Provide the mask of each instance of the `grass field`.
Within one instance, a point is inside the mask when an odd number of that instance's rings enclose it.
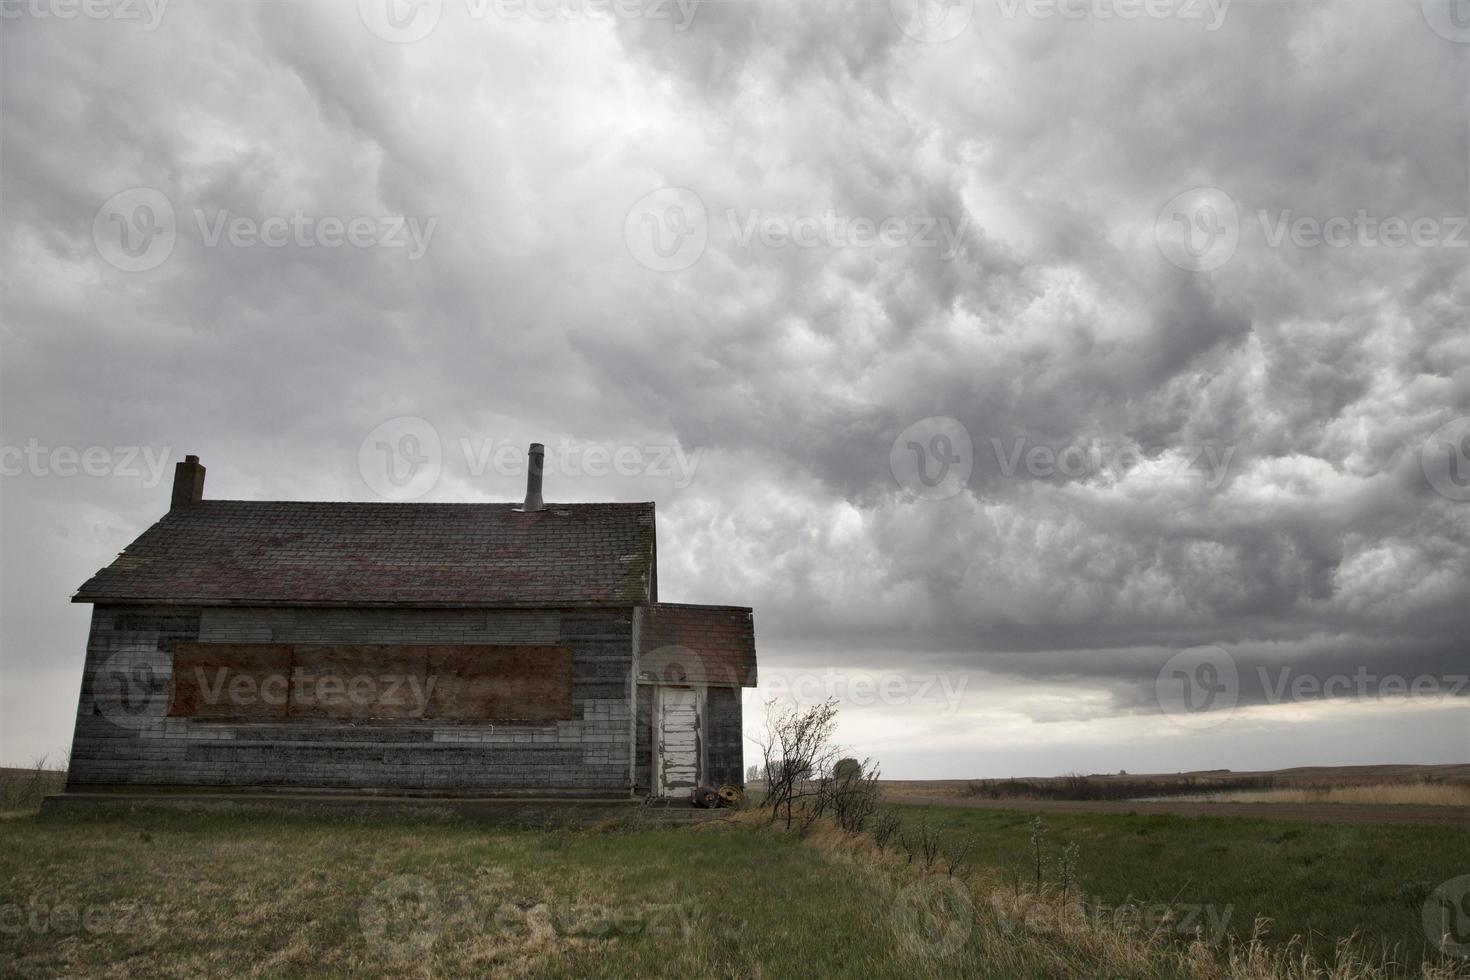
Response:
[[[1054,853],[1075,842],[1078,886],[1093,905],[1112,909],[1129,902],[1145,907],[1166,903],[1197,911],[1201,923],[1220,923],[1232,935],[1249,938],[1258,917],[1270,919],[1270,937],[1278,941],[1298,935],[1317,956],[1329,959],[1338,940],[1357,933],[1375,950],[1394,949],[1392,958],[1412,967],[1436,955],[1423,932],[1422,907],[1431,890],[1450,877],[1470,872],[1470,833],[1455,827],[1317,825],[1222,817],[1082,813],[1045,815],[1048,847]],[[976,862],[1028,882],[1034,875],[1031,846],[1032,814],[956,807],[906,807],[952,837],[975,836]]]
[[[975,872],[965,884],[864,839],[821,828],[805,838],[768,829],[744,814],[735,820],[673,830],[626,824],[594,831],[514,830],[436,818],[349,820],[292,815],[206,815],[143,810],[127,814],[29,816],[0,821],[0,969],[6,976],[580,976],[1177,977],[1316,977],[1280,945],[1233,941],[1257,911],[1277,916],[1276,941],[1295,930],[1318,929],[1327,960],[1336,958],[1325,939],[1363,929],[1371,945],[1398,944],[1405,957],[1375,972],[1344,960],[1333,977],[1411,975],[1428,945],[1416,923],[1427,890],[1470,864],[1465,835],[1420,828],[1310,828],[1265,823],[1079,815],[1048,821],[1053,857],[1068,840],[1078,842],[1078,891],[1110,906],[1132,896],[1140,915],[1068,917],[1053,884],[1038,895],[1023,883],[1032,834],[1028,816],[961,809],[904,807],[912,826],[924,815],[947,835],[976,834]],[[1164,902],[1187,915],[1192,904],[1232,910],[1214,945],[1186,941],[1179,923],[1150,922],[1151,908]],[[1429,959],[1435,976],[1470,976],[1470,961]],[[1203,908],[1196,924],[1213,928]]]
[[[1366,785],[1228,792],[1194,796],[1190,795],[1174,797],[1181,802],[1210,801],[1253,803],[1324,804],[1355,804],[1417,806],[1447,806],[1470,807],[1470,785],[1455,783],[1375,783]]]

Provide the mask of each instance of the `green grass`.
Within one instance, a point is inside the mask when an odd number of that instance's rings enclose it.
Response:
[[[1398,948],[1399,960],[1411,966],[1436,956],[1422,932],[1421,909],[1427,894],[1443,881],[1470,872],[1470,831],[1446,826],[1320,824],[1215,817],[1083,813],[1041,815],[1048,832],[1046,878],[1055,881],[1054,857],[1066,842],[1078,843],[1078,889],[1090,900],[1112,910],[1125,902],[1200,907],[1202,925],[1209,910],[1235,936],[1248,938],[1258,915],[1271,919],[1269,938],[1281,941],[1300,934],[1318,956],[1330,959],[1336,941],[1358,932],[1369,949]],[[1034,814],[983,809],[904,806],[905,819],[916,822],[923,814],[952,841],[974,833],[976,864],[1002,868],[1029,884],[1035,879],[1030,839]]]
[[[825,830],[808,840],[741,821],[662,829],[632,824],[604,830],[517,830],[438,817],[352,819],[296,814],[208,814],[141,810],[40,815],[0,821],[0,976],[494,976],[1043,977],[1284,977],[1280,961],[1242,972],[1222,969],[1223,951],[1187,955],[1125,931],[1046,932],[996,909],[993,868],[979,872],[964,916],[906,917],[898,910],[933,909],[934,888],[947,883],[866,842]],[[1357,925],[1419,949],[1417,900],[1402,891],[1408,882],[1438,883],[1466,864],[1464,836],[1424,829],[1372,828],[1083,814],[1048,817],[1053,844],[1078,840],[1083,890],[1110,902],[1126,898],[1235,904],[1243,928],[1256,910],[1339,935]],[[928,817],[951,833],[978,832],[980,865],[1019,866],[1030,841],[1029,815],[932,808]],[[959,925],[959,945],[941,954],[935,937]],[[1339,977],[1380,976],[1351,969]]]
[[[833,864],[792,836],[732,825],[606,832],[513,830],[449,820],[380,819],[359,821],[286,815],[214,815],[137,811],[129,815],[50,815],[0,821],[0,973],[7,976],[112,975],[366,976],[387,973],[478,977],[492,972],[538,976],[751,975],[823,976],[833,971],[895,976],[907,973],[885,921],[888,903],[854,869]],[[815,958],[813,948],[838,951]]]

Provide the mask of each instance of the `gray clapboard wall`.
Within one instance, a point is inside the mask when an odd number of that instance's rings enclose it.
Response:
[[[548,795],[622,795],[631,792],[630,730],[633,722],[632,609],[485,610],[156,607],[95,605],[67,785],[78,788],[106,785],[266,786],[434,792],[541,793]],[[489,643],[566,645],[573,649],[573,719],[546,724],[473,724],[416,719],[390,722],[305,719],[281,722],[234,723],[167,717],[174,645],[180,641],[349,644]]]

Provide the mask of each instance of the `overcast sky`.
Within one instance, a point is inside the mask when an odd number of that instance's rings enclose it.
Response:
[[[0,762],[21,764],[69,743],[90,611],[68,595],[166,510],[173,462],[193,452],[208,466],[208,498],[482,501],[518,499],[526,443],[548,443],[547,500],[656,500],[662,599],[754,606],[764,690],[750,693],[749,731],[767,695],[844,698],[842,740],[899,778],[1470,760],[1470,231],[1470,34],[1444,2],[1246,2],[1091,0],[853,0],[847,3],[512,0],[3,0],[3,407],[0,501]]]

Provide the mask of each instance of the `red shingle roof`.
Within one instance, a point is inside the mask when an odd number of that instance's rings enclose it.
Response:
[[[752,609],[744,607],[689,605],[669,603],[652,603],[640,608],[638,622],[639,675],[646,680],[676,683],[702,683],[727,686],[754,687],[757,681]]]
[[[513,504],[465,504],[203,501],[171,510],[80,588],[73,602],[147,601],[198,604],[454,605],[458,606],[557,605],[629,605],[656,597],[654,507],[653,503],[548,504],[544,512],[520,513]]]

